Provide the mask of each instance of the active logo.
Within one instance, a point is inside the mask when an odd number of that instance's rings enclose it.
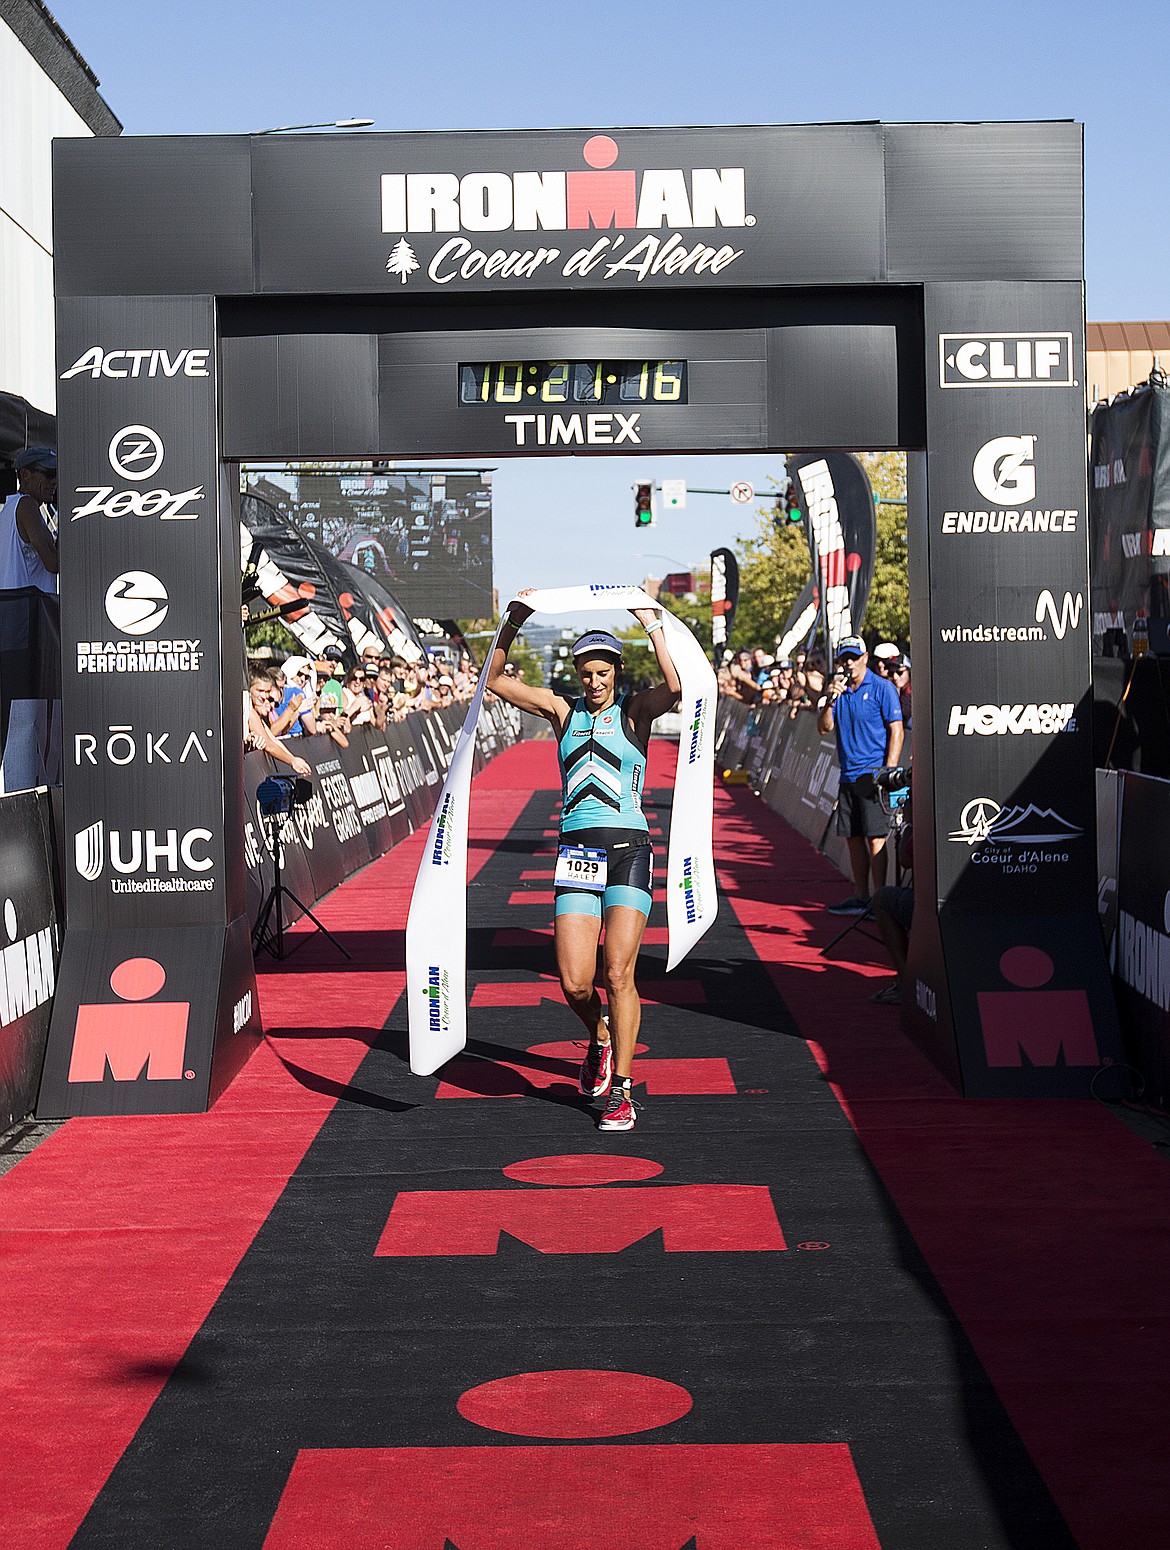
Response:
[[[198,874],[209,872],[214,865],[212,857],[195,850],[212,843],[212,831],[202,827],[191,828],[180,835],[176,829],[110,830],[107,856],[105,820],[98,820],[75,833],[73,847],[75,869],[85,881],[96,882],[103,876],[107,861],[115,875],[110,881],[113,893],[170,892],[210,892],[215,886],[211,877],[188,878],[177,875],[182,870]]]
[[[174,353],[158,348],[116,349],[107,351],[98,345],[84,351],[71,367],[61,374],[60,381],[84,375],[94,379],[101,377],[114,379],[172,378],[182,375],[191,378],[208,378],[211,374],[209,367],[211,348],[181,348]]]
[[[105,610],[110,623],[124,635],[143,636],[158,628],[165,620],[169,607],[168,593],[160,579],[148,572],[134,569],[117,576],[107,588],[104,601]]]
[[[1057,704],[969,705],[965,708],[955,704],[950,709],[948,735],[953,736],[960,734],[987,736],[1033,734],[1049,735],[1064,732],[1072,732],[1077,729],[1073,703]]]
[[[995,437],[981,447],[973,460],[972,475],[979,494],[988,501],[999,505],[1018,507],[1036,499],[1036,474],[1033,460],[1036,439],[1034,435]]]
[[[1037,335],[1017,332],[996,332],[980,334],[943,333],[939,337],[940,384],[943,388],[963,387],[1006,387],[1073,386],[1072,333],[1064,332]]]
[[[1039,643],[1049,639],[1049,630],[1044,627],[1045,620],[1057,640],[1063,640],[1067,632],[1079,628],[1083,604],[1083,594],[1066,592],[1059,607],[1050,589],[1045,589],[1038,596],[1035,608],[1035,623],[1023,625],[978,624],[973,626],[940,627],[939,636],[944,643],[980,644],[985,643]]]

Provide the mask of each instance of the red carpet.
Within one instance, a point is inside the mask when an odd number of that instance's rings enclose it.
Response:
[[[729,908],[699,951],[670,980],[661,976],[662,907],[657,904],[643,971],[646,1111],[632,1137],[599,1137],[571,1086],[576,1026],[558,1003],[540,870],[557,782],[549,743],[504,754],[476,780],[471,857],[472,1046],[436,1080],[412,1079],[403,1067],[401,932],[422,840],[417,836],[326,900],[321,917],[356,955],[347,965],[316,942],[261,979],[268,1040],[209,1117],[70,1122],[0,1182],[4,1291],[0,1517],[14,1544],[144,1550],[262,1549],[528,1550],[534,1545],[693,1550],[944,1550],[1023,1545],[1119,1550],[1162,1543],[1169,1514],[1165,1296],[1170,1249],[1165,1162],[1095,1104],[962,1103],[898,1032],[897,1016],[866,999],[885,967],[854,933],[846,961],[829,964],[816,951],[838,925],[819,909],[841,878],[747,792],[718,794],[717,858]],[[665,804],[674,750],[654,744],[649,785]]]

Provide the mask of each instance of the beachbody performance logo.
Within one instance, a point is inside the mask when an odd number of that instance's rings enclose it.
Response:
[[[427,984],[421,993],[429,1000],[428,1013],[428,1029],[433,1034],[444,1034],[449,1031],[450,1023],[449,1017],[450,1003],[449,987],[450,981],[448,972],[437,965],[429,965],[427,972]]]
[[[457,279],[530,279],[543,268],[558,266],[565,277],[592,275],[624,283],[628,276],[718,274],[742,256],[743,249],[688,242],[683,231],[753,228],[756,218],[747,212],[745,168],[631,169],[615,167],[621,153],[615,139],[601,133],[586,140],[582,154],[587,169],[542,172],[388,173],[381,176],[381,231],[398,237],[385,266],[404,286],[421,265],[408,237],[415,234],[458,233],[612,231],[617,233],[568,252],[553,246],[486,250],[460,234],[444,241],[427,266],[428,279],[441,286]],[[651,232],[627,247],[626,232]],[[664,227],[673,229],[664,237],[655,234]]]

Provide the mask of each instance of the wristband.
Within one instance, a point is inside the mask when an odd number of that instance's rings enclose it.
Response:
[[[645,627],[646,635],[648,636],[656,630],[664,628],[662,622],[660,619]]]

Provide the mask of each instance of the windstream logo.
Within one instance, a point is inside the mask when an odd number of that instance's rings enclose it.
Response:
[[[1060,704],[970,705],[965,708],[955,705],[951,706],[948,730],[949,736],[978,734],[983,736],[1033,734],[1048,735],[1076,730],[1073,703]]]
[[[1046,619],[1057,640],[1063,640],[1067,632],[1079,628],[1083,604],[1083,594],[1079,592],[1075,596],[1066,590],[1059,608],[1051,591],[1046,589],[1038,595],[1034,614],[1036,624],[1009,626],[994,624],[981,624],[970,626],[942,627],[939,632],[940,638],[944,643],[1034,643],[1049,640],[1048,630],[1043,627]]]
[[[427,972],[427,984],[422,993],[429,1000],[428,1013],[428,1028],[431,1033],[440,1034],[447,1032],[449,1028],[449,974],[438,965],[430,965]]]
[[[431,859],[434,866],[445,866],[449,864],[453,842],[452,821],[452,811],[454,804],[453,794],[448,792],[443,801],[442,807],[436,817]]]
[[[707,702],[701,697],[695,700],[693,709],[688,752],[688,765],[694,764],[699,756],[704,728],[707,715]]]

